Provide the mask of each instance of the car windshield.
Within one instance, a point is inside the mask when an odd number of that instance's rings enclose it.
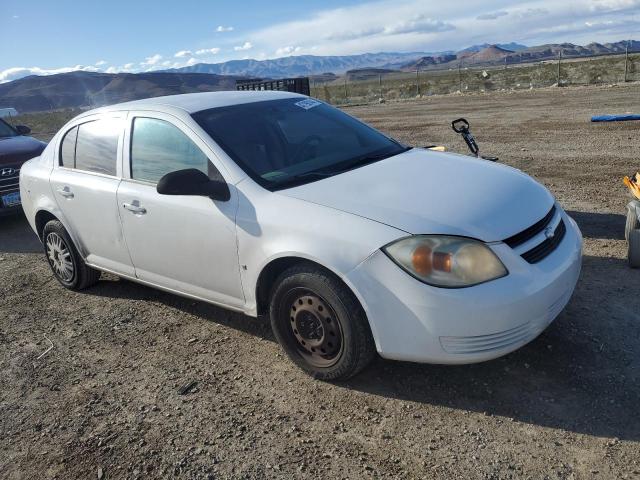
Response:
[[[18,135],[16,131],[8,124],[4,121],[5,120],[0,119],[0,138],[9,137],[13,137]]]
[[[330,176],[370,163],[399,154],[409,148],[404,146],[339,110],[314,99],[295,98],[250,103],[210,109],[193,114],[194,119],[247,174],[264,187],[273,190],[299,185]]]

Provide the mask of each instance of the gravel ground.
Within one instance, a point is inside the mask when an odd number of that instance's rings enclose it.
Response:
[[[639,108],[640,84],[622,87],[554,89],[506,94],[434,97],[413,102],[349,108],[350,112],[398,138],[415,145],[438,143],[463,153],[465,146],[446,125],[457,116],[467,116],[484,151],[535,176],[548,186],[579,224],[585,237],[584,268],[575,296],[554,324],[536,340],[508,357],[478,365],[449,367],[378,361],[356,379],[340,384],[321,383],[305,376],[283,356],[266,323],[107,276],[97,286],[82,293],[67,292],[53,280],[38,242],[21,217],[0,220],[0,478],[437,478],[640,478],[640,272],[627,268],[623,213],[627,197],[620,177],[639,168],[640,122],[597,125],[588,122],[593,113],[620,113]],[[191,381],[198,383],[187,395],[178,395],[178,388]]]

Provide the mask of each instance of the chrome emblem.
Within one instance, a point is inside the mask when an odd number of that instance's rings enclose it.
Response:
[[[547,239],[552,239],[555,235],[555,231],[550,227],[549,227],[544,230],[544,234]]]
[[[12,168],[4,168],[0,170],[0,176],[4,177],[7,176],[11,176],[15,174],[15,170]]]

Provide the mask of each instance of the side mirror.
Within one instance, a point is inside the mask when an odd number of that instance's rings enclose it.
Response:
[[[196,169],[185,169],[166,174],[159,181],[157,185],[157,193],[165,195],[179,195],[206,196],[217,201],[228,201],[230,198],[230,191],[228,185],[224,182],[209,179],[207,175]]]
[[[31,133],[31,129],[27,126],[23,125],[17,125],[15,128],[16,131],[21,135],[28,135]]]

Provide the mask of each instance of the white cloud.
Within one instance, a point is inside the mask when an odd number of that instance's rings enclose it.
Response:
[[[82,71],[93,72],[99,70],[94,66],[89,66],[78,65],[70,67],[65,67],[50,69],[45,69],[38,67],[13,67],[0,72],[0,83],[4,83],[26,77],[27,76],[34,75],[45,76],[70,72],[75,71]]]
[[[219,48],[210,48],[208,49],[201,49],[196,51],[195,54],[198,55],[215,55],[219,53],[221,49]]]
[[[96,62],[95,65],[99,67],[99,66],[103,66],[107,64],[108,63],[104,60],[100,60]]]
[[[199,60],[193,57],[186,62],[186,66],[191,66],[196,64],[199,63]]]
[[[242,45],[240,46],[235,46],[234,49],[236,51],[245,51],[253,48],[253,44],[251,42],[247,41]]]
[[[286,50],[293,38],[302,52],[318,55],[340,55],[387,51],[435,52],[461,49],[478,43],[517,42],[531,44],[570,42],[587,44],[592,41],[614,41],[635,36],[640,29],[640,16],[633,20],[632,10],[640,13],[640,0],[572,0],[568,2],[553,0],[527,0],[516,2],[505,0],[468,1],[463,10],[458,3],[429,0],[371,0],[365,3],[345,7],[316,11],[297,20],[278,23],[246,34],[247,41],[260,45],[261,51],[274,52],[275,56],[292,54]],[[626,17],[625,28],[618,31],[612,27],[595,30],[586,26],[585,22],[623,21]]]
[[[159,54],[156,54],[146,58],[144,62],[140,62],[140,65],[143,66],[151,67],[157,65],[163,58],[163,56]]]
[[[128,63],[124,65],[123,69],[128,70],[134,69],[133,68],[135,64],[133,63]]]
[[[277,57],[278,56],[285,56],[300,52],[301,51],[301,47],[297,46],[296,47],[290,46],[285,46],[287,47],[282,47],[277,49],[275,53]]]
[[[176,52],[174,55],[175,58],[182,58],[191,56],[193,54],[191,50],[183,50]]]
[[[508,15],[508,12],[503,10],[504,11],[499,11],[491,13],[487,13],[476,16],[477,20],[494,20],[501,17]]]
[[[533,17],[538,17],[547,15],[550,13],[548,9],[544,8],[528,8],[523,10],[514,12],[514,16],[521,19],[525,19]]]
[[[234,30],[234,27],[232,26],[224,26],[220,25],[216,28],[216,32],[220,32],[221,33],[226,32],[230,32]]]

